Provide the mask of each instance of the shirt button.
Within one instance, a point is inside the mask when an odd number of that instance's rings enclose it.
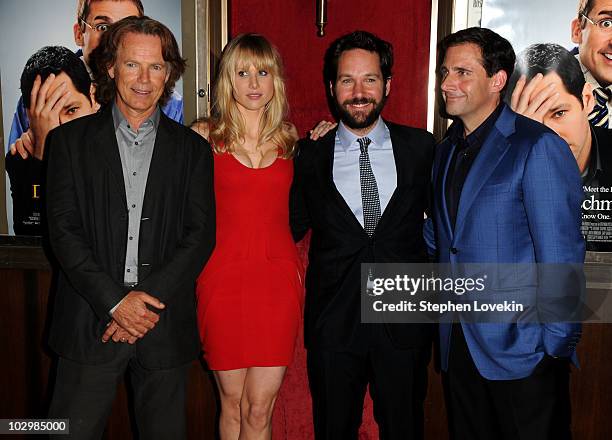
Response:
[[[131,127],[128,123],[127,128],[131,128]]]
[[[138,174],[135,172],[132,173],[134,177],[135,176]]]
[[[134,204],[132,204],[131,207],[134,208],[137,206]]]
[[[139,145],[139,144],[136,140],[135,145]]]
[[[133,236],[129,236],[129,240],[133,240]]]
[[[129,269],[127,269],[127,272],[131,272],[131,270]]]

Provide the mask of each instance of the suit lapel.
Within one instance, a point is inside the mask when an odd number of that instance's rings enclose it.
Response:
[[[510,145],[506,135],[500,131],[500,127],[508,128],[504,126],[510,122],[514,123],[514,115],[508,114],[507,109],[501,115],[485,141],[468,174],[461,193],[455,227],[455,236],[459,235],[465,223],[466,216],[482,188],[503,158]]]
[[[181,142],[179,133],[173,135],[173,131],[167,117],[160,111],[160,118],[155,140],[153,152],[148,173],[143,203],[143,212],[150,213],[144,209],[149,206],[151,194],[160,194],[162,189],[169,183],[165,176],[169,168],[169,164],[173,163],[173,159],[175,150],[175,146]],[[154,178],[149,177],[154,176]]]
[[[437,190],[437,198],[440,202],[440,214],[449,237],[453,238],[453,228],[452,228],[448,211],[448,207],[446,201],[446,190],[445,192],[447,177],[452,155],[453,155],[455,147],[449,140],[443,140],[439,147],[441,150],[440,152],[441,162],[437,171],[437,176],[434,176]]]
[[[337,206],[342,215],[350,226],[360,229],[365,235],[365,231],[338,190],[333,179],[333,167],[335,143],[336,130],[333,130],[321,139],[322,140],[313,147],[317,149],[316,154],[316,163],[315,168],[321,187],[326,191],[327,195]]]
[[[393,152],[394,162],[396,170],[396,185],[387,205],[381,215],[381,218],[377,224],[376,231],[382,225],[384,226],[385,219],[390,216],[398,202],[398,188],[405,184],[409,184],[412,180],[414,173],[413,163],[410,157],[410,152],[411,148],[407,141],[401,137],[391,123],[384,121],[388,128],[390,133]]]
[[[123,173],[115,131],[112,115],[112,105],[108,105],[102,112],[101,117],[101,128],[95,137],[96,149],[101,151],[103,158],[111,172],[117,190],[120,194],[123,200],[125,206],[127,206]]]

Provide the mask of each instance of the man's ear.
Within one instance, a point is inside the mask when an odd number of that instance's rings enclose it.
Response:
[[[583,108],[587,116],[591,113],[595,105],[595,98],[593,94],[593,88],[591,84],[585,83],[582,93],[582,98]]]
[[[335,96],[334,91],[334,86],[333,82],[330,81],[329,84],[330,95],[333,97]]]
[[[573,43],[577,44],[581,44],[582,42],[582,19],[578,18],[574,18],[571,23],[571,39]]]
[[[385,96],[388,96],[390,92],[391,88],[391,77],[389,77],[385,82]]]
[[[499,70],[499,71],[495,73],[492,77],[492,81],[491,85],[492,89],[491,91],[497,93],[501,92],[504,88],[506,85],[508,79],[507,72],[504,70]]]
[[[79,23],[77,21],[73,26],[73,30],[74,40],[76,44],[80,47],[84,47],[84,38],[82,29]]]
[[[92,83],[90,86],[89,98],[93,108],[94,112],[98,111],[100,107],[100,104],[96,101],[95,94],[96,89],[94,84]]]
[[[114,65],[107,68],[108,75],[109,75],[111,79],[114,79],[115,75],[114,69]]]

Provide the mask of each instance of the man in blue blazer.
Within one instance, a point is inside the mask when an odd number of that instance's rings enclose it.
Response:
[[[543,125],[515,113],[502,102],[507,82],[514,68],[515,54],[509,42],[489,29],[472,28],[447,36],[438,46],[438,68],[444,112],[455,121],[436,151],[432,177],[434,188],[433,221],[438,256],[441,263],[583,263],[585,248],[580,232],[582,191],[580,175],[571,151],[563,140]],[[462,323],[440,325],[441,366],[444,373],[451,434],[453,439],[561,439],[570,437],[568,384],[569,364],[579,338],[580,325],[567,323]]]

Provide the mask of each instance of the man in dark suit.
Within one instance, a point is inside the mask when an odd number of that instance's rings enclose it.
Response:
[[[295,164],[295,177],[292,192],[291,221],[295,239],[301,239],[308,230],[312,230],[306,286],[305,335],[309,381],[313,402],[316,439],[356,439],[361,420],[364,397],[368,384],[374,404],[374,413],[382,439],[415,439],[423,436],[423,403],[427,386],[427,365],[430,357],[431,328],[423,325],[393,324],[366,324],[361,322],[360,305],[361,285],[367,281],[361,277],[361,263],[408,262],[424,262],[427,258],[421,230],[428,197],[428,183],[434,143],[433,136],[425,131],[383,121],[380,115],[391,88],[392,48],[390,44],[367,32],[358,31],[334,41],[325,55],[325,77],[332,101],[340,117],[340,126],[316,141],[302,140]]]
[[[48,139],[47,208],[50,244],[60,267],[49,345],[59,354],[56,380],[49,417],[70,419],[70,434],[75,438],[101,438],[119,381],[128,370],[134,393],[135,416],[141,438],[185,438],[185,410],[187,369],[199,352],[194,292],[195,280],[214,247],[215,219],[211,152],[205,141],[195,133],[166,117],[159,106],[170,97],[175,82],[183,73],[185,65],[171,32],[163,24],[145,17],[129,17],[115,24],[106,32],[94,56],[97,64],[96,99],[105,106],[100,112],[62,125],[50,132]]]
[[[510,43],[489,29],[471,28],[450,35],[440,42],[438,49],[438,69],[445,113],[455,120],[445,139],[437,146],[432,176],[434,187],[433,217],[440,263],[455,265],[466,263],[498,264],[495,269],[501,271],[505,268],[497,263],[520,264],[522,268],[542,268],[544,264],[555,264],[558,291],[547,291],[542,278],[516,284],[517,277],[498,278],[499,283],[490,294],[507,295],[509,291],[536,297],[538,306],[552,304],[547,294],[561,295],[570,283],[564,268],[583,261],[586,250],[580,232],[580,206],[583,197],[579,171],[568,145],[558,136],[543,125],[517,114],[502,102],[508,78],[514,69],[515,55]],[[516,317],[514,322],[463,322],[440,325],[440,347],[452,438],[459,440],[522,439],[569,439],[569,359],[575,355],[575,346],[579,339],[580,323],[524,321],[525,315]]]

